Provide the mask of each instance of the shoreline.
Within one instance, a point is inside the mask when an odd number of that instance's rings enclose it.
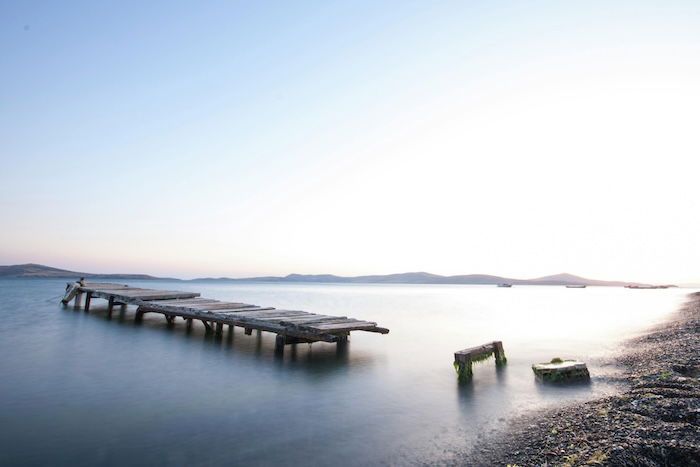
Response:
[[[534,466],[547,465],[603,465],[644,466],[669,465],[700,466],[700,292],[688,294],[688,299],[666,322],[649,329],[647,333],[624,343],[624,351],[612,359],[624,369],[623,377],[630,383],[627,389],[618,394],[516,418],[506,431],[481,441],[479,445],[456,459],[458,464],[491,466],[500,465]]]

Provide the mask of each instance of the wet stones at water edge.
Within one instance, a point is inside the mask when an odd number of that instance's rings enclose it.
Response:
[[[548,363],[533,364],[532,368],[535,375],[540,381],[547,382],[562,382],[585,381],[590,379],[590,375],[585,363],[574,360],[563,360],[559,358],[554,358]]]

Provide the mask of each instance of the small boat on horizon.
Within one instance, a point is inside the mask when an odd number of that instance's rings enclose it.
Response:
[[[565,285],[566,288],[586,288],[587,286],[588,285],[583,285],[573,284],[571,285]]]
[[[500,283],[496,285],[499,287],[505,287],[509,288],[512,287],[512,284],[508,283]]]

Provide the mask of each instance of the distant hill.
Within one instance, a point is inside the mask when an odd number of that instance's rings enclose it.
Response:
[[[519,279],[490,275],[477,274],[445,276],[422,272],[409,272],[384,275],[372,275],[348,277],[329,274],[314,275],[292,274],[280,277],[274,276],[243,278],[206,278],[192,279],[196,281],[266,282],[277,283],[283,282],[332,283],[420,284],[485,284],[490,285],[502,283],[508,283],[518,285],[580,285],[603,286],[648,285],[635,282],[609,281],[595,280],[564,273],[532,279]],[[72,278],[83,277],[91,279],[154,280],[170,279],[141,274],[97,274],[65,270],[37,264],[29,264],[0,266],[0,277],[31,278]]]
[[[531,284],[548,285],[580,285],[603,286],[614,286],[637,285],[648,285],[634,282],[611,281],[607,281],[588,279],[566,273],[561,273],[555,275],[547,276],[535,279],[528,280],[527,283]]]
[[[0,277],[29,278],[74,278],[83,277],[93,279],[126,279],[155,280],[160,278],[143,274],[97,274],[65,270],[37,264],[30,263],[26,264],[5,266],[0,266]]]
[[[303,282],[326,283],[375,283],[410,284],[492,284],[507,283],[522,285],[577,285],[608,286],[643,285],[637,282],[607,281],[589,279],[565,273],[533,279],[517,279],[491,275],[485,275],[479,274],[444,276],[423,272],[411,272],[385,275],[374,275],[349,277],[326,274],[320,275],[314,275],[292,274],[281,277],[270,276],[234,279],[230,278],[209,278],[195,279],[195,281],[213,281],[272,282]]]

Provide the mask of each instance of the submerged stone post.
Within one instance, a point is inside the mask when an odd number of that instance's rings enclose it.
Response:
[[[471,379],[473,375],[471,358],[467,355],[459,355],[455,354],[455,360],[454,365],[457,372],[459,381],[466,381]]]
[[[502,366],[507,363],[507,359],[504,352],[502,342],[500,341],[496,341],[493,343],[494,347],[494,352],[495,362],[497,366]]]
[[[506,364],[507,362],[501,341],[494,341],[494,342],[480,346],[465,349],[455,352],[454,357],[454,367],[457,372],[459,381],[466,381],[472,378],[473,374],[472,367],[472,363],[483,361],[487,359],[492,355],[495,356],[496,366],[501,366]]]

